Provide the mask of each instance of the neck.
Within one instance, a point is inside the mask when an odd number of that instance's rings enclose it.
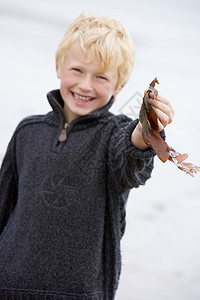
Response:
[[[65,103],[64,106],[64,110],[63,108],[64,114],[65,119],[68,124],[72,122],[74,120],[79,117],[79,116],[70,111],[66,105]]]

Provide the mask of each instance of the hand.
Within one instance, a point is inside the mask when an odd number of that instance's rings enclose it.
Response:
[[[173,121],[174,114],[174,110],[172,106],[169,101],[165,98],[157,94],[156,98],[154,100],[154,94],[150,92],[150,98],[149,102],[152,106],[156,113],[158,118],[158,122],[159,130],[160,131]],[[138,149],[143,150],[144,150],[149,147],[144,143],[142,136],[142,124],[139,122],[135,129],[132,133],[131,140],[133,145],[135,145]],[[145,94],[147,91],[146,89]]]
[[[165,98],[157,94],[156,98],[154,100],[154,94],[152,93],[150,93],[150,97],[149,102],[155,111],[157,115],[158,119],[159,131],[160,131],[173,121],[173,118],[175,113],[173,108],[170,102]]]

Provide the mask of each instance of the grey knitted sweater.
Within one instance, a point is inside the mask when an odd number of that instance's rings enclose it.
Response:
[[[53,109],[50,113],[26,118],[17,127],[10,142],[1,168],[0,179],[0,300],[18,299],[79,300],[110,300],[114,298],[118,283],[121,268],[120,241],[125,229],[125,206],[130,189],[144,184],[150,176],[153,166],[154,151],[150,148],[143,152],[134,147],[131,143],[130,136],[138,121],[134,121],[123,115],[116,116],[108,111],[112,103],[113,99],[104,107],[87,116],[80,117],[71,122],[64,133],[63,101],[58,89],[48,94],[48,99]],[[61,131],[67,138],[62,142],[58,142]]]

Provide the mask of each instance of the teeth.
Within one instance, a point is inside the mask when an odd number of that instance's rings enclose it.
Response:
[[[90,97],[81,96],[74,93],[74,98],[79,101],[83,101],[81,102],[92,100],[92,98]]]

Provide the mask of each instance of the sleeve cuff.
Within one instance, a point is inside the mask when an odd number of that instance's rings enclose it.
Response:
[[[155,156],[156,154],[154,150],[150,147],[149,147],[145,150],[141,150],[134,146],[131,141],[131,135],[133,131],[137,125],[139,121],[139,119],[136,119],[129,124],[126,129],[125,140],[125,147],[124,151],[130,153],[129,155],[135,158],[142,159],[149,159]],[[161,137],[165,140],[165,132],[163,129],[160,133]]]

